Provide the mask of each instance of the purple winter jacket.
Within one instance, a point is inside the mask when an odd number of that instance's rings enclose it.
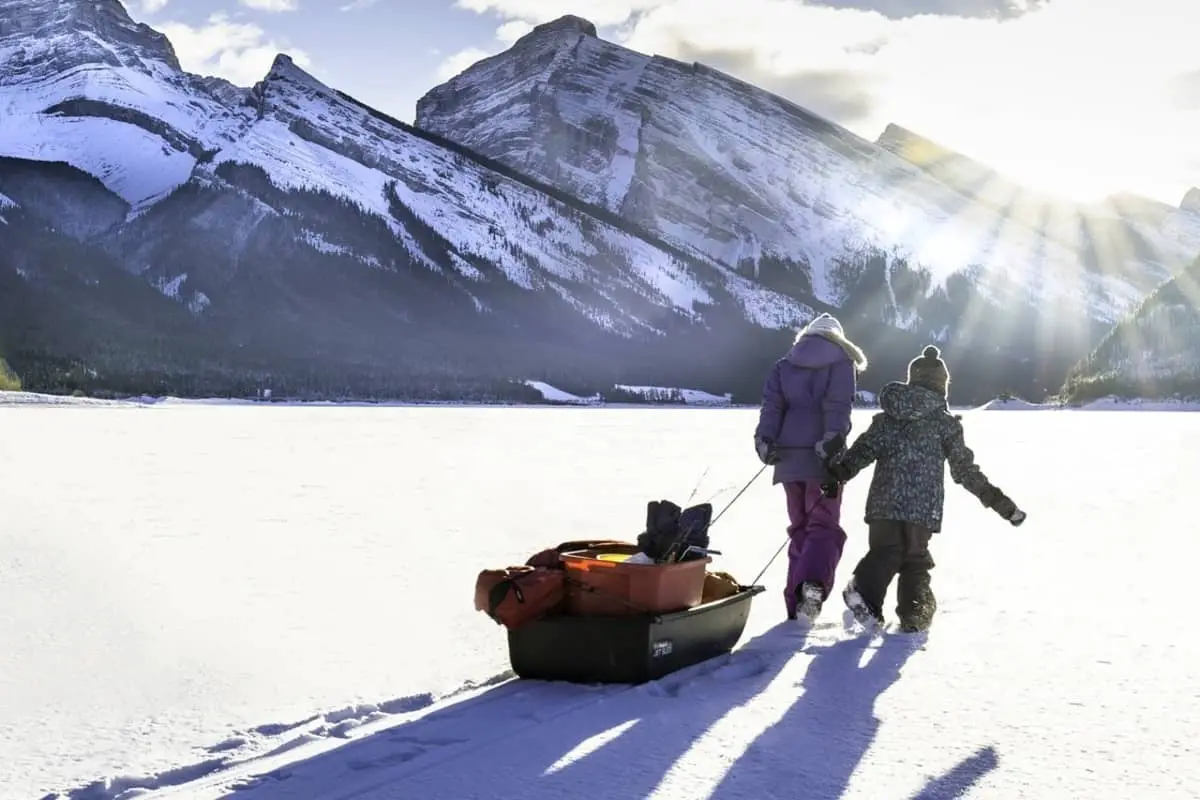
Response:
[[[828,433],[850,434],[852,401],[856,390],[855,366],[845,351],[837,344],[817,335],[807,335],[800,338],[785,357],[778,360],[764,383],[761,409],[755,437],[776,442],[780,449],[780,460],[774,467],[773,483],[825,480],[828,476],[814,446]]]

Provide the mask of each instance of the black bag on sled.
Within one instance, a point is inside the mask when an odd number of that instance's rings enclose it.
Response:
[[[641,551],[658,562],[671,561],[684,561],[705,557],[704,552],[688,551],[689,546],[707,550],[709,543],[708,529],[711,523],[713,511],[711,503],[703,503],[684,509],[667,500],[648,502],[645,531],[637,537],[637,544]]]

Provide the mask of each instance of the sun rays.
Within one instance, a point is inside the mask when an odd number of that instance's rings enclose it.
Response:
[[[910,268],[931,273],[930,291],[945,290],[951,274],[967,275],[975,287],[946,341],[952,352],[985,345],[1033,349],[1032,356],[1040,360],[1084,356],[1107,327],[1119,322],[1145,295],[1187,263],[1188,242],[1166,236],[1161,231],[1180,210],[1128,194],[1090,203],[1062,199],[1023,185],[993,169],[934,142],[892,126],[881,141],[913,169],[900,169],[882,159],[878,169],[895,201],[896,213],[872,222],[904,244]],[[1195,300],[1200,298],[1195,281],[1187,281]]]

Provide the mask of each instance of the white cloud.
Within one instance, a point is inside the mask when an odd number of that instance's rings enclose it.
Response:
[[[445,59],[439,66],[436,74],[438,80],[445,81],[460,73],[476,62],[492,54],[479,48],[470,48],[458,52]]]
[[[585,18],[599,26],[608,26],[620,24],[634,14],[671,4],[671,0],[575,0],[569,3],[558,3],[551,0],[456,0],[455,5],[460,8],[480,13],[496,13],[510,19],[519,19],[535,24],[550,21],[568,13]],[[729,0],[708,0],[714,7],[727,4]]]
[[[506,22],[499,27],[496,32],[496,40],[506,45],[510,45],[514,43],[523,36],[530,32],[534,28],[532,24],[524,20],[517,19]]]
[[[860,134],[873,139],[890,120],[984,160],[1026,182],[1077,196],[1091,196],[1127,188],[1177,203],[1188,185],[1200,183],[1200,57],[1195,55],[1195,31],[1200,30],[1200,4],[1168,0],[1053,0],[1014,18],[1016,3],[1004,0],[824,0],[824,5],[793,0],[580,0],[569,4],[538,0],[456,0],[460,8],[499,15],[504,25],[492,50],[475,50],[476,58],[510,43],[517,25],[538,24],[570,12],[592,20],[612,38],[639,51],[703,61],[832,116]],[[937,12],[912,16],[911,8]],[[467,55],[458,54],[455,64],[467,63]]]
[[[274,13],[289,12],[298,9],[297,0],[238,0],[244,6],[256,10]]]
[[[196,27],[176,22],[158,23],[155,27],[165,34],[171,42],[184,69],[193,73],[222,77],[239,86],[250,86],[265,77],[276,55],[281,52],[287,52],[299,67],[308,68],[312,61],[305,51],[294,49],[287,49],[268,37],[263,29],[254,24],[231,21],[226,14],[211,15],[206,24]]]
[[[146,14],[153,14],[160,11],[168,5],[169,0],[140,0],[139,6],[142,12]]]

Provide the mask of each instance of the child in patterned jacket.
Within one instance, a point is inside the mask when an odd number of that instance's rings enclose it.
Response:
[[[949,372],[936,347],[930,346],[908,365],[907,383],[891,382],[879,394],[880,413],[875,415],[869,428],[846,450],[843,441],[831,444],[825,466],[836,479],[846,483],[874,461],[876,465],[866,504],[865,517],[869,530],[869,548],[843,592],[843,600],[859,622],[867,628],[883,625],[882,605],[891,582],[898,575],[896,609],[902,631],[916,632],[928,629],[937,607],[929,572],[935,565],[929,551],[930,537],[941,529],[944,506],[945,463],[949,464],[952,479],[976,496],[983,504],[1016,527],[1026,516],[1004,493],[993,485],[974,462],[974,453],[966,446],[961,418],[950,414],[947,403]]]

